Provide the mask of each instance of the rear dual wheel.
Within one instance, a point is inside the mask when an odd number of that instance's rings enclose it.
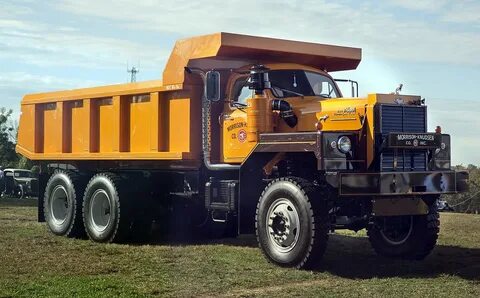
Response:
[[[81,193],[83,186],[82,179],[74,173],[62,170],[56,170],[49,179],[46,186],[44,198],[44,213],[47,226],[52,233],[56,235],[71,237],[79,237],[84,236],[84,232],[82,220]]]
[[[91,179],[86,188],[83,200],[83,220],[86,233],[91,240],[98,242],[121,242],[125,240],[129,232],[130,224],[129,216],[127,212],[129,210],[127,194],[124,189],[120,190],[122,186],[120,177],[111,173],[101,173],[96,175]]]
[[[44,213],[48,228],[55,235],[71,237],[82,237],[86,235],[92,240],[98,242],[122,242],[128,240],[139,242],[146,242],[150,236],[151,222],[150,212],[146,208],[144,197],[138,194],[134,205],[130,203],[132,193],[122,184],[122,180],[118,175],[110,173],[101,173],[94,176],[88,183],[77,174],[62,170],[56,170],[47,182],[44,199]]]

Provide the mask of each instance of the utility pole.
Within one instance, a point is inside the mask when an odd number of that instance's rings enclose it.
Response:
[[[133,66],[129,69],[127,65],[127,72],[130,73],[130,82],[136,82],[136,75],[139,71],[139,69],[137,67]]]

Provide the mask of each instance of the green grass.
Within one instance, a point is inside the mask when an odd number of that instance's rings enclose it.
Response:
[[[252,238],[231,239],[200,245],[138,245],[96,244],[87,240],[70,239],[51,235],[43,223],[36,223],[36,208],[24,203],[0,200],[0,297],[43,297],[47,296],[68,297],[203,296],[310,296],[369,296],[380,297],[391,296],[480,297],[480,215],[441,214],[442,230],[438,245],[430,256],[423,262],[394,261],[376,256],[370,247],[363,231],[357,234],[346,232],[331,236],[328,249],[320,269],[314,272],[280,268],[266,261]]]

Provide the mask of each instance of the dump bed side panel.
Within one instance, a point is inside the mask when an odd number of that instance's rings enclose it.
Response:
[[[172,91],[168,90],[140,93],[130,91],[126,94],[96,98],[79,93],[84,98],[75,98],[74,94],[67,100],[59,98],[50,100],[43,97],[37,103],[32,96],[22,102],[17,151],[28,158],[34,160],[187,160],[198,159],[200,148],[200,126],[198,122],[200,117],[200,92],[194,88]]]

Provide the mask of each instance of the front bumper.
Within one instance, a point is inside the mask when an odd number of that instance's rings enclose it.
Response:
[[[339,182],[339,196],[355,196],[368,195],[372,196],[397,195],[417,195],[440,194],[448,194],[462,192],[467,190],[468,173],[464,171],[448,171],[422,172],[391,172],[369,173],[340,173]]]

